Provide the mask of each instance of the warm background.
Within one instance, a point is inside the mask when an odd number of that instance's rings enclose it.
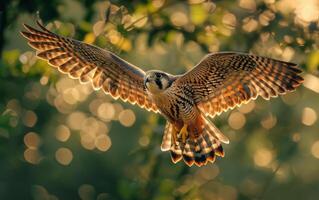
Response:
[[[180,1],[174,0],[113,1],[71,0],[10,0],[0,2],[0,51],[1,55],[0,66],[0,199],[81,199],[85,200],[96,199],[226,199],[317,199],[319,195],[319,125],[318,121],[319,103],[319,75],[318,71],[319,57],[319,0],[221,0],[212,2],[199,0]],[[184,72],[195,64],[208,52],[223,51],[237,51],[250,52],[300,64],[304,71],[305,82],[296,92],[268,101],[260,99],[240,108],[223,114],[213,121],[231,140],[230,145],[225,145],[226,157],[213,164],[201,168],[184,166],[183,162],[173,165],[168,153],[159,152],[164,123],[163,118],[122,102],[113,100],[101,92],[93,92],[90,85],[82,85],[55,71],[44,62],[36,59],[33,51],[19,33],[24,22],[33,25],[38,16],[54,32],[107,48],[145,70],[157,68],[175,74]]]

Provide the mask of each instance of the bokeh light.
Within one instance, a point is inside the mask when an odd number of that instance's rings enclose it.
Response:
[[[24,114],[23,118],[22,118],[24,125],[28,127],[32,127],[36,124],[37,120],[37,116],[33,111],[27,110]]]
[[[273,159],[273,153],[269,150],[265,148],[261,148],[257,150],[254,155],[254,161],[257,166],[262,167],[266,167],[270,165]]]
[[[319,140],[318,140],[314,142],[311,147],[311,152],[314,157],[318,159],[319,159]]]
[[[39,164],[39,163],[41,160],[41,156],[38,150],[29,148],[27,148],[24,152],[24,159],[28,162],[32,164]]]
[[[55,133],[56,139],[62,142],[66,142],[69,138],[71,134],[70,131],[70,130],[67,126],[63,125],[59,125],[61,126],[58,126]]]
[[[39,136],[37,136],[39,135],[33,132],[30,132],[28,133],[24,136],[24,142],[27,147],[31,149],[37,149],[39,146],[41,142],[41,140]]]
[[[246,120],[245,115],[239,112],[232,112],[229,117],[228,119],[228,123],[230,127],[236,130],[243,128],[244,124],[245,126]]]
[[[98,150],[103,151],[107,151],[111,146],[111,141],[109,137],[110,136],[104,135],[106,134],[103,134],[99,135],[99,136],[95,138],[95,145]]]
[[[277,117],[275,115],[271,114],[261,120],[261,124],[263,128],[267,129],[271,129],[272,128],[276,125],[277,121]]]
[[[317,114],[315,110],[309,107],[305,107],[303,110],[302,115],[302,123],[305,125],[310,126],[314,124],[317,120]]]
[[[86,118],[86,115],[84,113],[77,111],[78,112],[74,112],[69,115],[67,121],[69,127],[74,130],[80,130]]]
[[[73,154],[71,150],[67,148],[62,147],[57,150],[55,154],[55,159],[56,157],[57,162],[63,165],[69,165],[71,162],[73,158]]]
[[[131,110],[127,109],[122,111],[121,111],[119,115],[119,119],[120,123],[124,126],[129,127],[133,125],[136,119],[134,112]]]

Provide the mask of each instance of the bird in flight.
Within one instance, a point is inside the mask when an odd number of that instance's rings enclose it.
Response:
[[[79,79],[82,84],[91,81],[95,90],[102,89],[106,94],[110,94],[115,99],[120,99],[150,111],[161,114],[167,120],[161,146],[161,151],[170,151],[172,161],[176,163],[182,160],[189,166],[195,165],[202,166],[214,162],[217,156],[224,157],[224,151],[221,143],[229,143],[229,139],[209,120],[214,116],[255,99],[260,96],[267,100],[293,90],[303,82],[303,78],[299,75],[301,71],[296,64],[250,54],[231,52],[223,52],[211,53],[207,55],[189,71],[181,75],[174,75],[158,70],[144,71],[107,50],[69,38],[58,35],[50,31],[37,21],[40,30],[24,24],[26,31],[21,31],[22,35],[27,39],[30,46],[37,50],[37,56],[73,79]]]

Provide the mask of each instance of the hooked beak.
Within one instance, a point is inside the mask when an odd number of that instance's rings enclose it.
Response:
[[[144,84],[146,87],[146,84],[150,82],[149,78],[148,77],[144,80]]]

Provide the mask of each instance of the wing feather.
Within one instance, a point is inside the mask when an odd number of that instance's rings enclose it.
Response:
[[[60,36],[48,30],[39,22],[37,23],[41,30],[38,30],[28,25],[24,25],[26,31],[21,31],[21,34],[27,39],[30,46],[37,50],[37,56],[42,59],[46,60],[48,63],[57,68],[60,72],[68,74],[72,78],[79,79],[82,84],[91,80],[93,88],[97,90],[102,88],[105,93],[109,94],[115,99],[120,98],[133,104],[137,103],[141,107],[158,113],[158,110],[156,106],[148,96],[144,87],[143,81],[145,72],[139,68],[129,63],[110,52],[97,47],[73,39]]]
[[[199,108],[207,115],[212,117],[247,102],[261,95],[265,100],[293,90],[303,82],[303,78],[299,75],[302,71],[298,68],[296,64],[250,54],[231,52],[221,52],[207,55],[191,70],[176,80],[176,84],[186,85],[192,89],[193,97]]]

